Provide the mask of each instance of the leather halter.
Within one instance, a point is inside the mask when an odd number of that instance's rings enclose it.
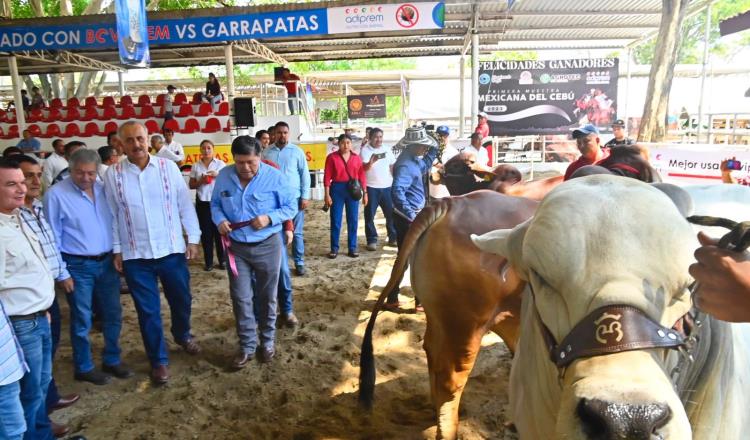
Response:
[[[685,347],[688,335],[680,331],[664,327],[650,318],[640,310],[630,305],[611,305],[600,307],[589,314],[574,326],[559,344],[541,319],[535,304],[534,309],[552,362],[559,368],[564,368],[577,359],[635,350],[658,348],[667,348],[676,349]]]

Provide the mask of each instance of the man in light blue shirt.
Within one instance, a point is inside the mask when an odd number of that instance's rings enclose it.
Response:
[[[22,133],[22,139],[16,146],[21,149],[25,153],[31,153],[40,151],[41,147],[40,141],[32,136],[29,130],[24,130]]]
[[[257,140],[249,136],[239,136],[232,142],[232,153],[235,164],[222,169],[216,179],[211,201],[212,218],[222,236],[228,237],[231,243],[228,252],[230,291],[241,350],[232,361],[232,368],[242,369],[257,351],[259,362],[269,362],[275,354],[274,346],[278,282],[283,246],[280,233],[283,221],[295,216],[297,208],[296,192],[290,189],[285,176],[273,167],[261,162],[261,148]],[[254,302],[259,313],[257,324],[254,312]],[[253,274],[256,280],[252,284]]]
[[[298,201],[298,214],[293,218],[294,228],[294,237],[292,245],[292,254],[297,275],[301,276],[305,274],[304,263],[304,243],[303,238],[304,216],[305,210],[309,204],[310,194],[310,175],[306,157],[304,151],[297,146],[289,142],[289,125],[281,120],[275,126],[275,133],[276,139],[275,144],[263,150],[263,158],[278,164],[290,187],[295,197]]]
[[[70,327],[76,380],[86,381],[103,386],[111,380],[110,374],[120,378],[132,377],[133,372],[121,363],[119,341],[121,327],[120,280],[113,264],[113,243],[112,216],[104,191],[104,186],[97,178],[100,159],[96,151],[83,148],[76,151],[70,158],[70,177],[55,185],[46,193],[44,207],[54,233],[58,240],[61,253],[74,282],[73,294],[68,296],[71,318]],[[95,295],[102,315],[104,343],[102,371],[96,370],[91,354],[89,335],[92,323],[92,302]]]

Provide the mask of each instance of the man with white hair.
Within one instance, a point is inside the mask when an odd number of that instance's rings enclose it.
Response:
[[[119,134],[122,139],[126,158],[109,168],[105,177],[105,190],[113,215],[113,262],[116,269],[124,273],[138,313],[140,329],[151,367],[151,380],[158,385],[169,381],[167,345],[163,333],[160,305],[159,279],[171,311],[172,334],[176,342],[189,354],[197,354],[202,350],[190,333],[191,298],[187,260],[198,257],[201,231],[188,188],[174,161],[149,155],[148,150],[148,132],[140,122],[128,121],[120,127]],[[187,235],[187,246],[183,238],[183,228]]]
[[[112,215],[104,193],[104,185],[98,181],[99,153],[93,150],[80,149],[70,157],[71,177],[52,187],[45,196],[45,208],[64,260],[74,281],[73,293],[68,297],[71,318],[70,329],[76,379],[102,385],[110,382],[110,375],[120,378],[127,378],[133,375],[132,371],[121,362],[119,340],[122,321],[121,313],[119,277],[113,265]],[[92,301],[96,297],[103,323],[104,347],[101,372],[96,369],[92,359],[89,338],[93,318]]]
[[[171,160],[177,163],[181,162],[184,158],[184,154],[181,156],[171,150],[166,146],[165,142],[165,138],[160,134],[153,134],[150,139],[150,145],[154,152],[154,156],[163,158]]]

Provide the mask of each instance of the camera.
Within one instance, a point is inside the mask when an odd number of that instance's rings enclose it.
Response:
[[[324,212],[328,212],[329,210],[329,206],[324,204],[322,208],[323,213]]]
[[[727,169],[732,170],[740,170],[742,169],[742,165],[740,161],[731,159],[727,161],[726,165]]]
[[[386,157],[386,153],[379,153],[372,155],[377,159],[382,159]]]

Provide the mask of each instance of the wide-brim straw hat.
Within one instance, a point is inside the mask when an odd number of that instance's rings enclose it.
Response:
[[[424,127],[413,126],[406,129],[405,135],[393,148],[401,150],[414,146],[437,147],[438,145],[437,141],[432,136],[428,135]]]

